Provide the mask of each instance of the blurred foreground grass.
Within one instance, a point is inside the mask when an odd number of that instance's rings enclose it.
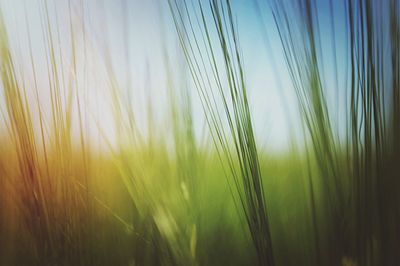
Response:
[[[247,97],[246,69],[243,62],[234,14],[230,1],[191,2],[170,0],[169,6],[187,64],[204,111],[209,133],[204,141],[199,141],[195,134],[190,92],[172,79],[167,77],[168,103],[166,115],[167,129],[160,126],[151,115],[153,108],[150,94],[147,119],[148,135],[144,137],[135,123],[133,107],[125,101],[120,84],[110,59],[113,55],[106,48],[100,56],[105,62],[106,89],[117,139],[113,144],[99,126],[98,133],[102,142],[101,148],[93,144],[85,124],[91,115],[86,106],[79,77],[81,69],[77,41],[84,29],[72,23],[71,6],[69,10],[70,34],[67,53],[61,48],[57,26],[51,25],[46,1],[42,2],[46,68],[39,68],[31,48],[29,74],[21,70],[9,43],[6,25],[0,20],[0,67],[4,105],[1,110],[3,124],[0,139],[0,265],[320,265],[395,265],[400,261],[398,256],[400,224],[399,183],[400,125],[399,62],[399,30],[398,3],[394,0],[384,6],[389,17],[380,16],[373,1],[344,2],[349,57],[345,99],[345,139],[340,137],[328,106],[325,85],[327,79],[319,60],[324,51],[318,42],[317,1],[298,1],[295,8],[273,0],[270,7],[274,16],[303,121],[305,139],[305,149],[292,145],[285,154],[274,154],[260,148],[255,137],[251,111]],[[44,100],[39,96],[38,79],[45,73],[49,97]],[[164,70],[169,73],[175,71],[166,53]],[[390,35],[379,38],[381,28],[389,28]]]

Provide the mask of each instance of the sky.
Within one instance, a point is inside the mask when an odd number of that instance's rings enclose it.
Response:
[[[146,136],[147,108],[149,97],[155,109],[156,120],[160,127],[168,129],[172,124],[164,118],[168,108],[167,86],[168,82],[164,58],[168,58],[174,70],[172,74],[174,83],[188,86],[193,100],[193,109],[196,133],[199,137],[202,133],[205,125],[203,112],[185,62],[167,2],[162,0],[70,0],[48,0],[47,5],[50,22],[56,44],[64,55],[63,62],[57,62],[68,69],[71,64],[71,49],[69,4],[71,4],[72,24],[77,29],[76,33],[79,92],[85,100],[84,105],[90,116],[86,119],[88,131],[97,132],[96,128],[101,124],[102,130],[111,139],[116,138],[116,133],[113,127],[113,119],[107,87],[110,82],[107,76],[106,64],[111,62],[114,74],[125,100],[133,106],[138,126]],[[283,151],[290,147],[290,137],[300,139],[302,131],[297,103],[291,80],[287,70],[280,40],[268,4],[260,2],[262,18],[258,16],[257,7],[252,1],[234,0],[232,4],[237,23],[243,57],[251,111],[257,139],[262,147],[276,151]],[[9,35],[10,46],[22,73],[32,81],[29,52],[31,46],[37,66],[41,101],[45,104],[49,98],[47,79],[45,35],[43,31],[46,4],[44,0],[0,0],[1,8]],[[322,47],[332,50],[332,37],[328,13],[328,1],[320,1]],[[342,45],[343,33],[338,29],[344,26],[343,10],[340,4],[335,4],[335,31],[339,54],[344,54],[346,47]],[[329,105],[338,111],[342,103],[331,94]],[[326,71],[332,72],[332,54],[326,52]],[[328,94],[334,76],[330,74],[327,79]],[[339,64],[345,64],[344,59],[337,55]],[[212,24],[212,17],[207,15],[207,20]],[[107,61],[104,54],[109,54],[111,59]],[[83,26],[85,34],[80,30]],[[28,90],[33,90],[28,84]]]

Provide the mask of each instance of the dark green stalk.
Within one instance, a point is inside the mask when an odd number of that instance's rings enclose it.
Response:
[[[230,1],[210,1],[209,5],[213,23],[208,22],[205,17],[205,9],[199,0],[198,5],[202,21],[197,20],[197,24],[193,25],[191,19],[192,15],[188,9],[179,9],[176,1],[169,1],[170,6],[178,34],[196,87],[200,96],[208,123],[218,152],[221,158],[226,159],[232,176],[254,245],[256,249],[260,265],[274,265],[274,260],[268,215],[253,128],[247,96],[247,89],[237,33]],[[210,33],[210,27],[214,27],[217,33],[218,43],[213,40]],[[221,66],[216,59],[219,53],[223,60]],[[182,23],[185,15],[188,19],[188,23]],[[223,106],[223,113],[218,110],[218,105]],[[200,34],[194,30],[194,26],[200,29]],[[212,69],[211,79],[207,69]],[[229,140],[233,141],[233,151]],[[207,51],[205,57],[203,54],[203,50]],[[227,122],[227,129],[223,121]],[[186,8],[186,1],[183,1]]]

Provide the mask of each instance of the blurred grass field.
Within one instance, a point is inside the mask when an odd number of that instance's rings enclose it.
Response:
[[[259,34],[268,40],[269,27],[276,27],[300,116],[302,133],[294,132],[287,149],[281,152],[273,151],[264,146],[257,135],[245,62],[238,27],[234,1],[186,1],[168,0],[168,12],[183,58],[175,58],[164,45],[161,68],[165,71],[165,106],[157,106],[157,95],[147,88],[144,123],[140,123],[136,109],[124,92],[134,93],[135,81],[128,75],[126,84],[113,61],[113,52],[104,34],[97,39],[88,34],[84,14],[76,14],[84,1],[64,1],[67,30],[55,22],[51,9],[58,3],[38,0],[43,38],[44,54],[37,53],[26,16],[27,57],[21,59],[20,48],[11,46],[12,28],[0,14],[0,78],[1,82],[0,157],[0,265],[301,265],[384,266],[400,264],[400,204],[399,199],[400,120],[399,66],[400,28],[398,0],[390,0],[381,5],[376,1],[345,1],[334,5],[332,1],[298,0],[293,6],[281,1],[252,1],[261,26]],[[330,11],[333,39],[324,39],[320,17]],[[343,39],[335,39],[337,12],[343,20]],[[330,105],[336,92],[343,108],[340,112]],[[204,113],[203,122],[194,112],[194,103],[199,102]],[[184,72],[193,83],[176,80],[175,72]],[[96,88],[95,93],[104,93],[106,101],[101,103],[88,88]],[[266,14],[272,14],[274,24],[264,24]],[[95,111],[109,111],[110,119]],[[331,51],[320,43],[331,41]],[[94,50],[95,43],[101,43],[104,49]],[[345,67],[338,66],[338,58],[343,59]],[[345,52],[337,48],[338,43],[345,45]],[[202,133],[196,132],[199,122]],[[179,59],[186,63],[178,66]]]

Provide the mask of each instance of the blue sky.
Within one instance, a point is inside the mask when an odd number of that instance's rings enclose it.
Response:
[[[193,96],[196,132],[200,135],[204,126],[203,112],[187,71],[169,9],[166,1],[156,0],[85,0],[71,0],[74,26],[84,25],[86,33],[85,37],[80,33],[77,41],[80,69],[83,73],[78,84],[87,91],[87,108],[96,120],[101,122],[110,138],[113,138],[112,118],[105,86],[104,47],[108,47],[118,82],[126,99],[130,99],[136,113],[138,123],[146,135],[146,108],[147,98],[150,92],[152,104],[156,106],[157,120],[162,129],[170,126],[164,117],[168,104],[166,90],[167,80],[164,66],[165,50],[174,68],[173,79],[176,84],[189,84]],[[297,138],[301,138],[301,130],[296,99],[286,67],[281,45],[272,16],[265,2],[260,1],[263,15],[262,22],[257,15],[256,8],[252,1],[239,0],[231,2],[237,21],[241,47],[243,54],[246,78],[249,90],[249,97],[257,138],[262,146],[277,151],[287,149],[292,131]],[[31,37],[34,56],[41,69],[45,69],[45,48],[43,44],[43,0],[0,0],[1,5],[10,37],[11,46],[22,69],[27,72],[29,44],[26,33],[28,24]],[[68,65],[68,54],[70,50],[68,0],[48,1],[50,19],[53,29],[60,28],[60,47],[66,54],[65,65]],[[331,51],[332,38],[328,1],[319,1],[321,34],[325,60],[328,94],[333,83],[332,66],[333,59]],[[334,15],[338,64],[345,64],[344,32],[339,29],[344,27],[344,11],[340,1],[334,1]],[[46,86],[46,72],[41,70],[41,95],[44,103],[48,97]],[[334,95],[329,95],[332,100],[328,103],[333,108],[340,109]],[[268,40],[262,33],[267,28]],[[86,58],[82,56],[85,48]]]

